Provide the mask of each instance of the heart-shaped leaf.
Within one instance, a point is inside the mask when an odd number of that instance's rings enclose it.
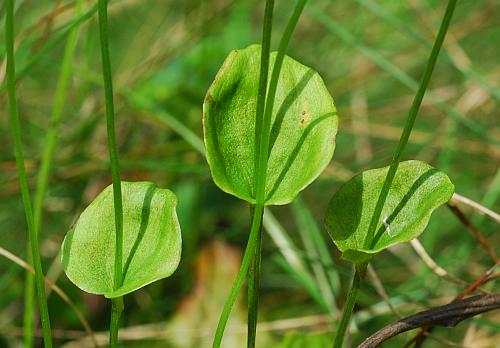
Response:
[[[177,198],[170,190],[159,188],[148,182],[122,182],[123,216],[123,285],[116,290],[113,289],[115,242],[115,232],[113,191],[111,185],[104,189],[84,211],[72,229],[67,233],[62,246],[62,262],[64,270],[71,281],[84,291],[112,298],[124,295],[157,280],[167,277],[175,271],[180,260],[181,250],[181,234],[176,212]]]
[[[333,100],[318,73],[287,56],[283,62],[272,115],[268,167],[266,178],[266,205],[290,203],[296,195],[316,178],[330,161],[334,151],[338,121]],[[256,108],[261,49],[260,45],[252,45],[247,48],[231,52],[218,73],[205,98],[203,109],[203,121],[204,137],[208,161],[214,181],[223,190],[251,203],[255,203],[256,133]],[[277,54],[272,52],[270,59],[270,72]]]
[[[342,253],[342,258],[355,263],[360,263],[369,260],[372,255],[392,245],[411,240],[421,234],[427,225],[432,212],[439,206],[450,199],[454,191],[454,186],[446,174],[435,169],[426,163],[412,160],[400,163],[382,212],[382,218],[377,227],[374,240],[377,243],[370,248],[363,248],[364,243],[374,210],[389,167],[365,171],[354,177],[346,183],[336,192],[331,201],[327,212],[325,221],[326,227],[335,244]]]

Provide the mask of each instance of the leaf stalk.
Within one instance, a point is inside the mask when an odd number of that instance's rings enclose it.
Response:
[[[364,241],[364,248],[370,248],[375,246],[379,239],[374,240],[374,235],[380,219],[384,205],[400,162],[402,157],[403,152],[407,144],[423,99],[431,77],[441,48],[452,18],[456,5],[456,0],[449,0],[445,13],[442,20],[438,34],[435,41],[416,94],[413,101],[402,133],[381,191]],[[367,264],[360,264],[356,272],[358,277],[355,276],[348,298],[347,304],[344,308],[341,322],[334,341],[334,348],[341,347],[345,334],[356,300],[357,293],[364,278]]]
[[[114,205],[115,225],[116,232],[115,237],[114,276],[114,290],[118,290],[123,282],[123,214],[122,197],[119,165],[116,140],[112,77],[110,64],[108,34],[107,4],[107,0],[98,0],[99,33],[101,46],[102,67],[105,96],[107,130],[108,138],[108,145],[111,167]],[[118,330],[120,317],[123,310],[123,297],[121,296],[116,298],[112,299],[112,305],[110,329],[110,347],[116,347],[118,339]]]
[[[382,212],[384,205],[404,151],[407,144],[423,99],[431,77],[441,48],[452,18],[456,4],[456,0],[449,0],[438,34],[435,41],[422,78],[418,89],[413,101],[402,133],[381,191],[369,227],[367,235],[364,242],[364,248],[368,248],[378,241],[373,240]]]
[[[220,347],[225,328],[232,308],[236,300],[239,291],[245,279],[246,274],[254,256],[257,241],[258,233],[261,223],[264,210],[264,205],[256,205],[255,208],[252,220],[251,230],[241,265],[229,295],[226,300],[223,310],[221,314],[213,341],[212,348],[216,348]]]

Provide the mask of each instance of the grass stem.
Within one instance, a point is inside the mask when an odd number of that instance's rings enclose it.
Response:
[[[123,214],[121,184],[120,178],[115,129],[115,120],[112,78],[109,53],[108,32],[107,7],[107,0],[98,0],[99,29],[101,48],[102,65],[105,95],[106,113],[108,140],[108,147],[111,165],[111,169],[113,190],[116,234],[115,236],[114,275],[114,290],[118,289],[122,285],[123,279],[123,272],[122,268],[123,256]],[[112,299],[112,308],[110,328],[110,347],[116,347],[118,338],[118,330],[120,317],[124,306],[122,297]]]
[[[34,276],[31,272],[27,271],[25,272],[24,295],[24,302],[23,325],[23,346],[27,348],[34,346],[34,337],[35,299],[36,293]],[[31,246],[28,240],[26,250],[28,255],[27,260],[28,264],[33,265],[33,262],[31,254]]]
[[[43,204],[48,185],[59,126],[66,98],[68,83],[71,75],[72,63],[78,40],[79,31],[77,26],[71,29],[65,48],[64,53],[61,71],[56,89],[54,103],[50,121],[50,125],[46,135],[40,168],[37,180],[37,189],[35,194],[34,207],[34,222],[36,234],[39,235],[41,227]],[[25,285],[24,332],[24,347],[33,347],[34,323],[34,314],[33,303],[35,291],[32,273],[27,270]],[[75,13],[75,21],[79,18],[85,0],[78,0],[76,4]],[[32,258],[29,256],[29,263],[32,264]]]
[[[10,109],[10,115],[11,131],[15,148],[15,153],[17,169],[19,177],[19,182],[26,218],[31,249],[31,255],[35,272],[35,281],[38,299],[45,348],[52,348],[52,339],[49,315],[47,301],[45,295],[45,289],[42,265],[39,248],[38,237],[36,230],[29,189],[24,164],[24,154],[22,146],[22,139],[20,125],[20,120],[17,103],[14,47],[14,0],[6,0],[5,40],[6,44],[7,68],[7,86]]]
[[[260,271],[262,247],[262,219],[261,222],[256,239],[256,244],[252,262],[251,261],[248,279],[248,328],[247,347],[249,348],[254,348],[256,343],[256,332],[258,312],[258,303],[260,284]]]
[[[367,264],[362,264],[355,271],[352,284],[348,294],[341,320],[338,326],[337,333],[334,341],[333,348],[341,348],[345,337],[345,333],[349,324],[352,313],[357,300],[357,296],[366,272]]]
[[[252,221],[251,230],[241,265],[229,295],[227,299],[220,317],[212,346],[212,348],[216,348],[220,347],[225,328],[232,308],[236,300],[239,291],[245,279],[246,274],[253,259],[257,242],[258,231],[260,228],[264,210],[264,205],[256,205],[254,211]]]

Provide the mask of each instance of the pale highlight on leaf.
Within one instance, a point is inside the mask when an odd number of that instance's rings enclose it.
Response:
[[[113,287],[115,236],[113,196],[112,186],[109,186],[100,193],[81,215],[75,225],[67,234],[62,245],[62,264],[67,276],[73,283],[86,292],[99,294],[112,298],[124,295],[157,280],[167,277],[175,271],[180,260],[181,250],[181,232],[176,213],[177,198],[171,191],[159,188],[148,182],[122,182],[124,221],[123,267],[124,278],[122,286],[114,292]]]
[[[454,187],[447,175],[437,170],[426,163],[412,160],[401,162],[399,166],[381,215],[383,219],[379,222],[372,247],[365,250],[363,246],[374,209],[389,167],[366,171],[354,177],[346,183],[336,192],[331,201],[326,216],[326,227],[334,242],[341,252],[343,258],[354,263],[360,263],[369,260],[372,255],[392,245],[411,240],[421,234],[427,225],[431,215],[435,209],[449,200],[453,194]]]
[[[318,73],[286,56],[281,71],[272,118],[270,141],[270,152],[266,179],[266,205],[277,204],[286,204],[292,201],[297,194],[314,180],[329,163],[334,151],[338,120],[333,100]],[[203,107],[203,129],[208,161],[214,181],[223,190],[251,203],[255,203],[256,131],[256,107],[261,49],[259,45],[252,45],[247,48],[231,52],[218,73],[206,96]],[[270,59],[270,70],[274,64],[276,53],[272,53]]]

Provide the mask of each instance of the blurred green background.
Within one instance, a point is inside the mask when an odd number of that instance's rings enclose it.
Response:
[[[239,266],[249,230],[250,216],[248,205],[220,191],[212,181],[204,155],[200,114],[204,95],[228,52],[260,41],[264,1],[236,0],[115,0],[109,4],[110,39],[122,180],[148,180],[173,190],[179,197],[178,211],[183,235],[183,259],[173,277],[152,284],[125,297],[123,347],[208,347],[223,304]],[[291,206],[273,207],[265,222],[258,344],[262,347],[330,347],[336,320],[350,282],[351,266],[342,260],[323,228],[323,217],[330,198],[343,182],[364,169],[388,166],[447,2],[443,0],[355,1],[310,0],[287,50],[290,56],[319,71],[335,100],[340,120],[336,151],[330,166]],[[101,297],[85,294],[68,281],[61,269],[58,250],[65,234],[81,211],[111,181],[108,163],[103,93],[95,1],[85,2],[84,16],[75,22],[75,1],[17,0],[16,5],[16,62],[19,75],[18,94],[29,183],[35,188],[45,136],[48,128],[69,28],[78,27],[79,38],[66,97],[48,193],[44,205],[40,242],[45,272],[72,298],[97,333],[108,329],[109,303]],[[455,184],[456,191],[496,211],[500,210],[500,120],[500,2],[496,0],[461,0],[404,157],[426,161],[447,173]],[[375,258],[373,265],[392,304],[404,315],[445,303],[464,288],[446,281],[429,270],[409,244],[394,247]],[[4,87],[4,2],[0,6],[0,188],[0,247],[26,260],[26,228],[8,122],[8,104]],[[435,261],[454,276],[470,284],[495,264],[475,239],[445,206],[437,210],[420,240]],[[22,347],[24,270],[16,264],[0,256],[0,347]],[[461,323],[457,328],[433,330],[434,339],[427,339],[425,347],[440,347],[453,344],[470,347],[500,347],[500,313],[493,313]],[[355,314],[351,342],[355,345],[382,326],[397,319],[370,278],[362,289]],[[85,347],[90,345],[73,310],[52,292],[48,301],[57,346]],[[241,297],[224,340],[225,347],[242,347],[246,342],[245,296]],[[464,207],[465,211],[496,250],[500,242],[498,225]],[[275,10],[273,48],[277,45],[295,1],[277,0]],[[411,332],[393,339],[383,346],[401,347],[415,335]],[[491,282],[483,288],[498,292],[498,284]],[[106,333],[97,336],[106,342]]]

